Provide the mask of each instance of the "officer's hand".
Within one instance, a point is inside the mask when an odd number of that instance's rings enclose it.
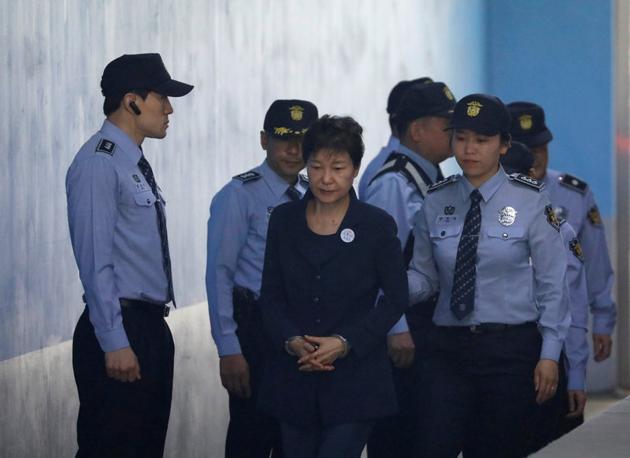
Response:
[[[568,418],[573,418],[582,416],[584,412],[585,407],[587,400],[587,396],[585,391],[581,390],[568,390],[568,399],[569,413],[565,416]]]
[[[402,333],[394,334],[387,337],[388,354],[395,367],[400,368],[405,368],[412,365],[415,355],[415,345],[410,333],[411,332],[404,332]]]
[[[298,360],[299,370],[308,372],[313,371],[330,371],[334,370],[333,363],[344,354],[346,348],[342,340],[336,337],[324,337],[304,336],[305,341],[316,347],[315,351],[304,356]]]
[[[141,379],[140,367],[136,356],[131,347],[126,347],[115,351],[105,352],[105,358],[106,372],[109,377],[121,382],[133,382]]]
[[[248,398],[251,396],[250,375],[249,366],[246,360],[242,354],[236,354],[220,357],[220,374],[222,385],[232,394],[242,398]]]
[[[541,359],[536,366],[534,374],[534,379],[535,391],[537,392],[536,401],[540,405],[551,398],[555,395],[559,378],[558,371],[558,363],[555,361],[547,359]]]
[[[592,334],[593,341],[594,355],[594,361],[600,362],[605,360],[610,357],[612,346],[612,338],[610,335],[602,334]]]

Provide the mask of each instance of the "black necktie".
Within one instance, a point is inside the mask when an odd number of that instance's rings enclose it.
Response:
[[[171,263],[168,242],[167,226],[163,207],[157,191],[157,186],[152,169],[150,165],[144,156],[142,156],[138,163],[139,168],[149,185],[156,199],[155,206],[158,218],[158,226],[161,242],[163,267],[167,277],[168,285],[169,301],[172,301],[174,306],[176,306],[173,289],[173,285],[171,267]]]
[[[285,192],[288,196],[291,201],[300,200],[302,197],[299,191],[292,185],[290,186],[289,186]]]
[[[451,298],[450,308],[457,319],[461,320],[470,314],[474,308],[476,273],[476,258],[481,221],[480,201],[482,197],[479,191],[476,189],[470,193],[471,205],[466,215],[462,235],[458,246]]]

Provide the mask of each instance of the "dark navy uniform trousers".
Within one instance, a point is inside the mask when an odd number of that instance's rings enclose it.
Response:
[[[73,368],[79,395],[80,405],[77,427],[78,445],[77,458],[132,458],[145,458],[162,457],[170,413],[173,379],[174,343],[168,326],[161,313],[149,312],[145,309],[122,307],[122,314],[124,327],[131,346],[140,363],[141,380],[130,383],[119,382],[107,376],[105,368],[105,358],[96,338],[93,327],[89,320],[87,308],[81,316],[75,329],[73,341]]]

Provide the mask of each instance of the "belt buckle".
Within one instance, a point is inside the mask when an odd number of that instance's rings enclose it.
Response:
[[[469,328],[470,332],[474,334],[481,334],[482,332],[481,326],[477,325],[470,325]]]
[[[163,316],[165,318],[169,316],[170,312],[170,308],[166,305],[164,305]]]

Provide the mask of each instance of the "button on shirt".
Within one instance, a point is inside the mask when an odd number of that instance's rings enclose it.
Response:
[[[130,346],[123,326],[119,298],[135,299],[164,304],[168,301],[168,283],[162,261],[162,251],[155,204],[156,198],[137,165],[143,151],[121,130],[106,119],[100,131],[83,145],[75,157],[67,173],[66,182],[69,227],[72,244],[89,310],[89,317],[94,327],[96,336],[103,351],[112,351]],[[102,140],[107,140],[108,148],[99,151]],[[161,205],[166,204],[160,193]]]
[[[363,201],[381,208],[388,212],[394,219],[398,228],[398,236],[403,249],[414,226],[416,217],[422,206],[424,199],[415,186],[401,173],[392,172],[380,176],[367,187]],[[422,169],[433,182],[437,180],[438,168],[432,163],[403,145],[399,145],[396,151],[408,157]],[[399,321],[390,332],[390,334],[400,333],[409,331],[405,315]]]
[[[614,275],[609,256],[605,235],[605,230],[602,224],[596,225],[588,220],[588,212],[596,206],[595,200],[590,188],[586,188],[583,192],[562,184],[559,179],[562,173],[548,169],[544,179],[545,189],[549,194],[552,204],[571,225],[578,235],[584,253],[587,284],[589,302],[593,316],[593,333],[611,335],[616,322],[616,306],[612,298],[612,289],[614,281]]]
[[[252,170],[262,176],[258,179],[244,182],[234,178],[216,194],[211,203],[208,225],[206,284],[213,340],[217,345],[219,356],[242,353],[236,333],[236,324],[233,317],[233,307],[232,290],[235,285],[247,288],[258,295],[260,291],[268,224],[271,213],[275,207],[291,200],[286,192],[289,184],[273,171],[266,161]],[[301,176],[295,187],[302,195],[306,192],[308,184]]]
[[[390,136],[389,140],[386,146],[382,147],[378,154],[368,163],[363,172],[359,182],[359,196],[361,200],[365,200],[365,194],[368,186],[374,177],[382,167],[391,153],[397,150],[400,144],[398,137]]]
[[[457,249],[463,228],[465,216],[470,206],[470,194],[474,188],[464,176],[455,179],[430,193],[417,217],[414,230],[415,240],[413,259],[408,273],[411,303],[420,302],[439,290],[439,297],[433,320],[438,326],[466,326],[485,323],[519,324],[538,320],[543,339],[541,358],[558,360],[570,321],[567,299],[563,293],[567,263],[566,252],[559,232],[549,223],[544,208],[550,202],[546,194],[510,179],[501,169],[479,188],[483,198],[480,203],[481,223],[477,254],[475,300],[473,313],[459,321],[450,310],[450,303]],[[504,217],[513,214],[514,218]]]
[[[568,386],[568,390],[585,390],[585,380],[589,351],[586,335],[588,324],[588,298],[585,271],[582,261],[574,251],[571,246],[577,236],[570,223],[564,222],[560,227],[560,231],[567,254],[567,268],[565,288],[565,296],[569,298],[569,307],[571,318],[571,322],[565,342],[564,348],[566,359]]]

